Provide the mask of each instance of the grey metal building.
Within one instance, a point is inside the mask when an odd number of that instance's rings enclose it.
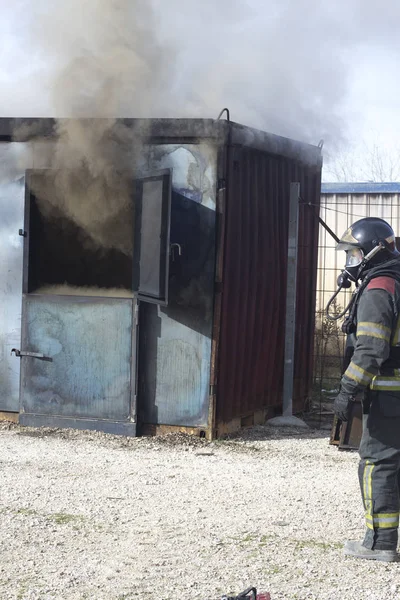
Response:
[[[120,120],[115,123],[135,135],[147,131],[131,183],[132,201],[124,204],[99,226],[96,205],[90,216],[90,228],[73,219],[67,207],[57,200],[66,174],[54,171],[52,158],[57,149],[57,123],[50,119],[0,119],[0,247],[0,411],[18,413],[21,424],[97,429],[127,435],[180,429],[211,437],[253,422],[259,422],[281,410],[284,360],[284,332],[290,183],[300,182],[302,199],[316,208],[300,208],[299,243],[300,262],[297,292],[297,324],[294,404],[298,409],[306,402],[311,384],[318,226],[316,219],[320,195],[321,149],[224,121],[200,120]],[[99,229],[108,243],[100,244]]]

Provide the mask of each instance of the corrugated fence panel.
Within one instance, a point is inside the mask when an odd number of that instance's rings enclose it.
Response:
[[[231,148],[228,178],[228,190],[226,208],[226,226],[217,405],[217,422],[226,422],[269,406],[279,406],[282,402],[287,253],[290,181],[300,181],[303,200],[319,205],[320,183],[319,168],[300,166],[291,160],[240,147]],[[307,396],[311,380],[312,369],[318,226],[314,207],[300,206],[298,291],[294,404],[296,408],[302,407]]]

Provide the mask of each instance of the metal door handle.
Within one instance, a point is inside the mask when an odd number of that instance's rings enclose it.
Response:
[[[172,260],[174,263],[175,259],[175,253],[174,249],[177,248],[178,250],[178,255],[181,256],[182,256],[182,247],[180,244],[176,243],[172,243],[170,246],[170,252],[172,255]]]
[[[15,348],[11,350],[11,356],[14,352],[16,357],[20,357],[20,358],[24,356],[26,357],[35,358],[42,360],[49,361],[47,362],[51,362],[54,360],[50,357],[47,357],[44,355],[40,353],[21,351]]]

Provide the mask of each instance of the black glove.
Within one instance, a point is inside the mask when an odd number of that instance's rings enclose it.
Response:
[[[347,423],[349,415],[350,407],[351,403],[355,401],[353,396],[346,394],[340,391],[338,395],[335,399],[334,404],[334,414],[342,421]]]

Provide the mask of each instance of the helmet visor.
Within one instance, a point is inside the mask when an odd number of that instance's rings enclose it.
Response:
[[[364,254],[360,248],[351,248],[347,250],[346,251],[346,267],[355,267],[360,265],[364,257]]]

